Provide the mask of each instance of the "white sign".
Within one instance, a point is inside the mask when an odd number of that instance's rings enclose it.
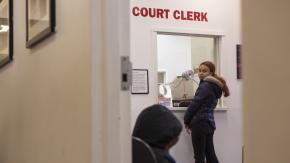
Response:
[[[133,69],[132,72],[132,88],[131,90],[132,94],[148,94],[149,92],[148,75],[148,70],[146,69]]]

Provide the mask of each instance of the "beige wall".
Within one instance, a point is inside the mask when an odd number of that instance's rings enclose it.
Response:
[[[275,1],[273,0],[242,0],[243,8],[243,60],[244,102],[244,121],[245,163],[290,163],[290,154],[289,150],[290,144],[290,122],[289,118],[290,112],[290,87],[289,83],[290,75],[289,63],[290,57],[289,53],[290,51],[290,35],[289,31],[290,27],[289,11],[290,1],[284,0]]]
[[[14,21],[15,29],[14,36],[15,54],[14,61],[3,69],[0,70],[0,163],[89,163],[91,159],[91,117],[90,113],[91,109],[91,75],[91,71],[90,12],[90,1],[56,0],[57,30],[56,34],[46,40],[31,50],[25,48],[25,1],[15,1],[14,6]]]

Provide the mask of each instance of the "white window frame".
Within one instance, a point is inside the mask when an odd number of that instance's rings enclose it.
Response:
[[[153,79],[154,83],[157,87],[158,81],[157,82],[158,75],[157,77],[158,72],[157,47],[157,35],[160,34],[170,35],[187,36],[192,36],[207,37],[214,38],[214,43],[215,51],[216,55],[213,56],[216,58],[214,58],[216,66],[216,71],[218,75],[222,74],[221,67],[221,53],[222,40],[225,35],[223,31],[205,30],[195,29],[173,28],[169,28],[156,27],[152,28],[152,44],[152,53],[157,57],[154,57],[155,61],[154,62],[154,66],[153,70],[154,70],[153,74],[156,74]],[[225,99],[224,101],[223,95],[220,100],[218,105],[215,110],[218,111],[224,111],[228,110],[228,108],[225,104]],[[158,101],[158,91],[156,88],[156,92],[153,96],[157,103]],[[172,110],[182,110],[187,108],[174,108],[173,106]]]

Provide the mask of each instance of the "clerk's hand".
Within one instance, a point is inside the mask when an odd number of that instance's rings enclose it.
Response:
[[[187,124],[185,127],[187,133],[190,134],[191,134],[191,130],[189,126]]]
[[[186,70],[188,71],[184,71],[182,74],[182,77],[186,79],[186,80],[190,80],[191,78],[192,76],[193,78],[194,72],[193,70]]]

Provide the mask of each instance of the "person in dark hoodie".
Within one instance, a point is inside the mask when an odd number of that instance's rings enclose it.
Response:
[[[176,163],[173,157],[169,153],[169,149],[177,143],[180,134],[182,130],[182,124],[170,110],[164,106],[157,104],[155,104],[143,110],[139,115],[135,124],[133,131],[133,136],[141,139],[147,143],[153,150],[155,154],[157,159],[157,163]]]
[[[218,99],[224,94],[225,98],[230,95],[228,87],[225,80],[221,77],[215,74],[215,66],[211,61],[207,61],[200,64],[199,69],[198,75],[200,79],[200,82],[194,97],[185,114],[184,118],[184,122],[186,130],[191,135],[194,154],[195,163],[205,163],[205,159],[207,163],[219,163],[214,149],[213,138],[214,132],[216,128],[214,117],[214,110],[218,102]]]

